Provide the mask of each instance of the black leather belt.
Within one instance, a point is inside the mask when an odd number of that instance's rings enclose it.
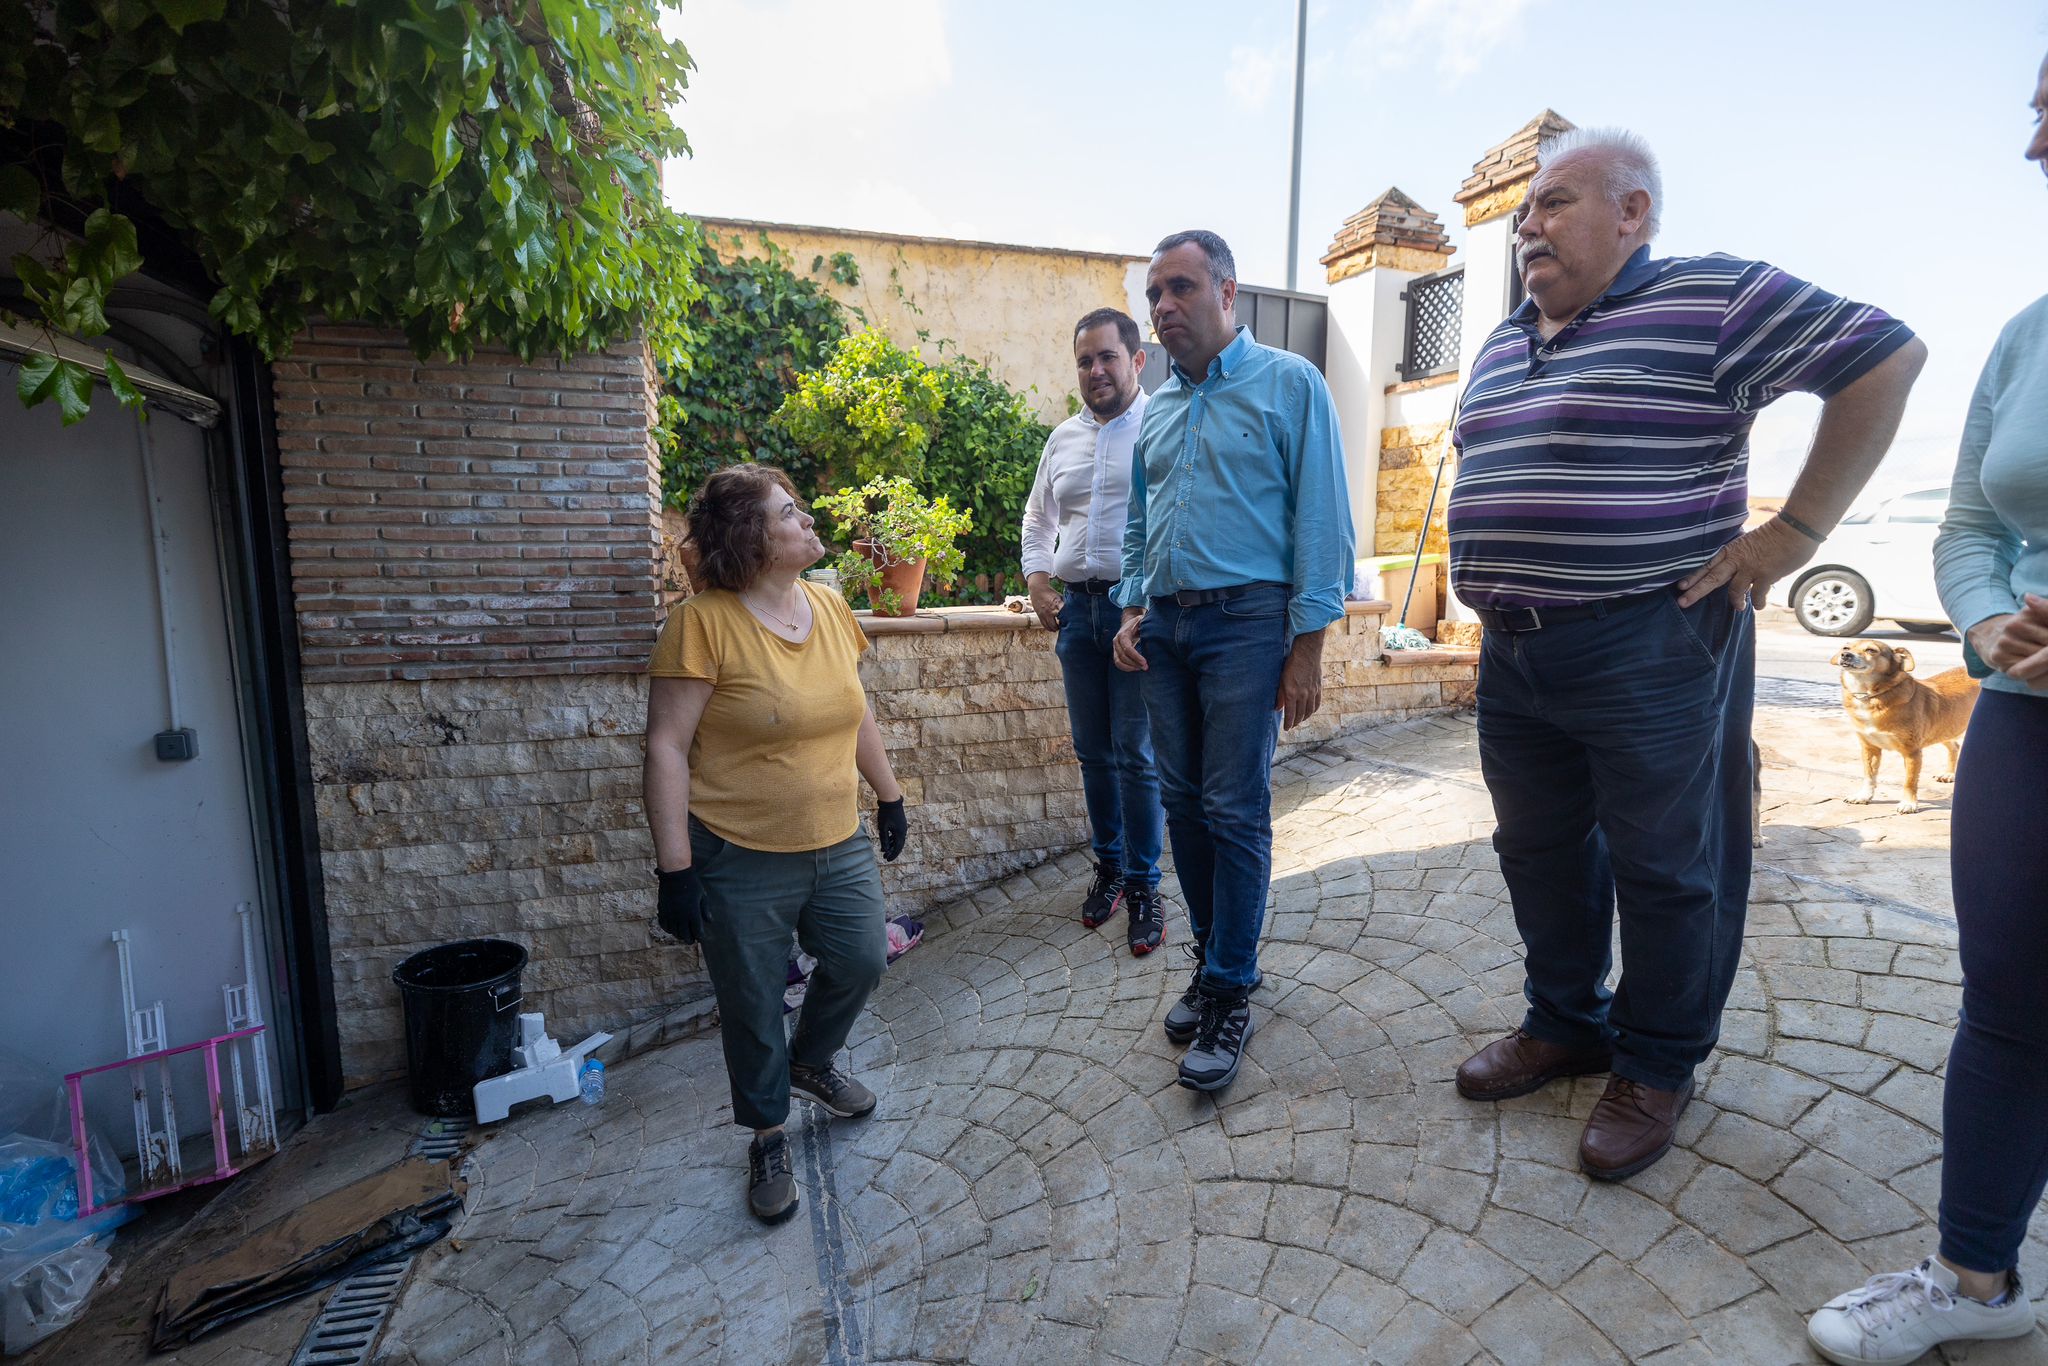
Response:
[[[1065,587],[1070,590],[1093,596],[1107,595],[1117,587],[1118,581],[1112,580],[1088,579],[1090,580],[1066,582]]]
[[[1160,596],[1184,608],[1231,600],[1260,589],[1277,588],[1291,591],[1291,584],[1272,581],[1256,581],[1247,583],[1212,589],[1184,589]]]
[[[1661,597],[1671,597],[1672,589],[1654,590],[1591,602],[1555,606],[1494,609],[1473,607],[1472,611],[1485,628],[1508,633],[1521,633],[1581,620],[1608,616]]]

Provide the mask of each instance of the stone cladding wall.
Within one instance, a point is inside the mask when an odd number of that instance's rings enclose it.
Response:
[[[489,937],[513,940],[529,949],[522,1009],[546,1011],[552,1034],[569,1042],[589,1031],[657,1017],[708,994],[699,956],[652,928],[652,848],[640,800],[646,689],[641,676],[612,674],[308,685],[306,692],[333,972],[347,1081],[352,1086],[398,1074],[404,1063],[402,1012],[391,969],[416,950],[455,939]]]
[[[558,1037],[632,1026],[699,1009],[708,992],[699,957],[652,929],[651,849],[640,798],[645,688],[637,675],[561,676],[345,683],[308,687],[308,735],[314,752],[331,937],[346,1068],[352,1085],[395,1075],[403,1068],[402,1017],[390,970],[412,951],[451,939],[489,934],[527,945],[526,1008],[545,1010]],[[902,621],[862,618],[873,639],[861,675],[911,806],[912,837],[903,857],[883,870],[892,913],[923,913],[1086,845],[1087,829],[1052,636],[1023,615],[984,609],[945,609]],[[1327,639],[1324,710],[1282,739],[1282,758],[1361,724],[1469,704],[1474,670],[1470,656],[1441,652],[1383,662],[1376,637],[1387,604],[1358,603]]]
[[[1400,554],[1413,553],[1440,463],[1445,465],[1437,493],[1425,552],[1447,553],[1447,503],[1457,469],[1447,422],[1410,426],[1389,426],[1382,431],[1374,535],[1374,554]]]
[[[1032,616],[988,609],[961,608],[928,612],[904,621],[862,617],[874,646],[863,663],[862,676],[891,757],[911,803],[912,839],[902,858],[884,872],[893,910],[939,905],[1087,843],[1088,831],[1052,636]],[[1280,759],[1364,724],[1470,703],[1476,665],[1472,656],[1438,652],[1386,662],[1377,636],[1389,604],[1361,601],[1326,638],[1323,705],[1316,717],[1281,736]]]

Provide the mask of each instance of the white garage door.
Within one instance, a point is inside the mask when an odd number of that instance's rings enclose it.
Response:
[[[136,419],[101,392],[85,422],[62,429],[55,404],[24,411],[14,396],[16,366],[0,363],[0,718],[0,927],[0,1041],[61,1073],[119,1059],[126,1053],[114,929],[129,930],[139,1003],[163,1000],[172,1045],[224,1032],[222,985],[243,980],[236,903],[263,905],[249,804],[236,676],[201,431],[160,410],[147,423],[155,495],[152,501]],[[135,1147],[129,1103],[117,1080],[94,1091],[90,1118],[124,1154]],[[194,1056],[174,1076],[187,1135],[207,1128],[202,1074]],[[173,727],[189,727],[198,741],[195,759],[159,761],[153,737]],[[278,991],[262,986],[266,1016],[275,1021]],[[270,962],[258,914],[258,962]]]

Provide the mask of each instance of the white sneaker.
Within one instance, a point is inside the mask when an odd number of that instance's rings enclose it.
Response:
[[[2037,1320],[2015,1269],[2007,1297],[1993,1305],[1959,1295],[1956,1274],[1933,1257],[1908,1271],[1875,1276],[1859,1289],[1838,1296],[1813,1314],[1808,1323],[1809,1342],[1827,1359],[1842,1366],[1907,1366],[1938,1344],[1959,1339],[2006,1339],[2032,1333]]]

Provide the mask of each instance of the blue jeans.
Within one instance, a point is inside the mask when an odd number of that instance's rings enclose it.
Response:
[[[1089,594],[1068,587],[1060,614],[1055,650],[1061,666],[1074,747],[1081,770],[1084,797],[1091,829],[1091,847],[1096,861],[1120,868],[1130,885],[1157,887],[1164,823],[1140,675],[1121,670],[1114,664],[1112,646],[1123,612],[1106,594]]]
[[[2029,1220],[2048,1185],[2048,1013],[2041,1009],[2042,984],[2048,981],[2048,900],[2039,887],[2040,843],[2048,812],[2048,696],[2027,696],[1986,689],[1978,698],[1963,744],[1952,809],[1952,879],[1963,982],[1961,1013],[1944,1084],[1944,1150],[1939,1217],[1941,1254],[1958,1267],[1990,1274],[2015,1268]]]
[[[1257,978],[1257,945],[1267,900],[1271,868],[1271,768],[1281,716],[1275,706],[1284,662],[1291,644],[1287,613],[1290,589],[1273,584],[1232,599],[1183,609],[1170,598],[1152,598],[1138,638],[1149,669],[1140,675],[1150,722],[1167,827],[1206,987],[1220,994],[1242,995]]]
[[[1498,821],[1494,843],[1525,949],[1527,1033],[1572,1048],[1613,1043],[1615,1074],[1659,1089],[1679,1089],[1712,1050],[1741,949],[1749,881],[1750,731],[1754,697],[1753,617],[1717,592],[1686,610],[1670,595],[1629,603],[1610,613],[1524,633],[1486,632],[1477,687],[1479,755]],[[1615,991],[1605,989],[1617,904],[1624,972]]]

